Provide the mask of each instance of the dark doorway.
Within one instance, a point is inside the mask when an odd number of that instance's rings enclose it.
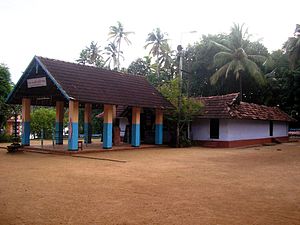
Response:
[[[270,121],[269,126],[269,135],[272,136],[273,136],[273,121]]]
[[[210,119],[210,138],[213,139],[219,139],[219,119]]]

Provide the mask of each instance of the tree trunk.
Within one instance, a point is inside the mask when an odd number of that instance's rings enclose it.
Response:
[[[242,89],[242,78],[241,73],[240,75],[238,71],[239,76],[239,80],[240,90],[240,100],[242,103],[242,98],[243,94]]]
[[[157,60],[156,58],[157,68],[157,72],[156,70],[157,73],[157,77],[161,76],[160,75],[159,61],[159,51],[158,49]]]
[[[120,59],[119,61],[120,52],[121,38],[121,36],[118,44],[118,52],[117,65],[117,70],[120,71]]]

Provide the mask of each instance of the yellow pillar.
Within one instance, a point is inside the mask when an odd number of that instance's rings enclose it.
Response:
[[[155,126],[155,144],[159,145],[162,144],[163,144],[163,111],[159,109],[156,109]]]
[[[113,105],[104,105],[104,115],[103,132],[103,148],[108,149],[112,148],[112,129],[113,111]]]
[[[131,142],[132,146],[137,147],[141,146],[140,145],[140,115],[141,109],[137,107],[133,107],[132,110],[132,129]]]

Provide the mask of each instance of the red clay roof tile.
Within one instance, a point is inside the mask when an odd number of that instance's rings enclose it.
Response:
[[[202,114],[197,117],[199,118],[203,118],[238,119],[242,119],[263,120],[286,121],[294,121],[294,119],[276,107],[269,107],[262,105],[252,104],[254,103],[239,102],[238,98],[240,93],[233,93],[226,95],[219,96],[201,97],[197,97],[196,99],[200,100],[204,105],[205,108]]]
[[[65,92],[71,97],[82,102],[122,105],[155,108],[173,108],[172,104],[163,97],[143,76],[131,75],[103,69],[91,66],[80,65],[80,64],[66,62],[58,60],[41,57],[37,57],[60,85]]]

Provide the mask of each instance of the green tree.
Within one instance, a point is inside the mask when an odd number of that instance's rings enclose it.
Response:
[[[11,116],[12,116],[12,111],[11,106],[5,103],[5,101],[8,95],[12,89],[12,84],[10,78],[10,74],[9,70],[7,66],[3,64],[0,64],[0,132],[3,128],[3,127],[6,123],[7,119]]]
[[[249,43],[248,39],[249,35],[247,30],[243,31],[243,25],[234,24],[231,30],[228,40],[225,40],[220,43],[216,42],[212,43],[221,49],[214,57],[214,63],[218,70],[211,76],[210,80],[211,84],[216,84],[220,77],[225,76],[226,79],[231,74],[235,75],[236,80],[239,80],[240,89],[240,93],[241,99],[243,94],[242,89],[242,77],[247,76],[251,76],[255,82],[261,85],[265,84],[265,80],[263,75],[260,69],[255,62],[264,62],[266,59],[266,57],[261,55],[251,55],[246,53],[247,46],[245,46]]]
[[[127,72],[131,74],[137,75],[146,76],[146,77],[152,74],[153,70],[152,72],[151,62],[151,58],[147,56],[146,56],[142,58],[139,58],[131,63],[128,68]]]
[[[93,41],[92,40],[89,47],[87,47],[81,51],[79,58],[79,59],[75,60],[79,63],[85,65],[92,65],[98,67],[103,67],[104,65],[104,61],[101,53],[102,51],[98,45]]]
[[[156,57],[156,68],[157,76],[160,76],[160,58],[161,56],[166,50],[169,46],[167,41],[169,40],[165,38],[166,33],[162,33],[160,29],[161,28],[156,28],[150,33],[149,33],[147,38],[146,41],[145,50],[148,46],[152,46],[151,47],[149,54],[150,55],[154,55],[152,56]]]
[[[124,30],[124,28],[121,22],[117,21],[117,26],[110,26],[109,31],[110,29],[108,36],[109,34],[109,39],[113,39],[113,44],[114,42],[117,46],[117,66],[118,72],[120,69],[120,61],[121,47],[121,43],[123,39],[129,46],[131,43],[131,42],[128,38],[129,35],[135,33],[131,31],[129,32]]]
[[[171,130],[175,131],[176,129],[175,125],[179,122],[179,135],[177,138],[177,147],[185,146],[190,144],[186,133],[188,125],[193,119],[195,116],[200,114],[202,108],[202,104],[198,101],[185,95],[182,96],[182,105],[180,109],[178,106],[179,97],[180,93],[178,88],[179,82],[178,77],[172,80],[165,83],[159,87],[159,89],[163,96],[171,102],[175,108],[175,109],[170,110],[164,115],[168,121],[169,126],[173,126]]]
[[[289,58],[290,67],[292,70],[296,70],[300,65],[300,26],[298,23],[296,26],[296,29],[294,33],[294,37],[290,37],[284,44],[283,48],[286,52]]]
[[[56,115],[55,109],[42,107],[39,108],[40,107],[33,109],[32,113],[31,114],[31,125],[30,123],[31,128],[31,132],[32,134],[36,134],[39,137],[41,137],[41,130],[43,129],[45,139],[49,139],[51,138],[53,133]]]

